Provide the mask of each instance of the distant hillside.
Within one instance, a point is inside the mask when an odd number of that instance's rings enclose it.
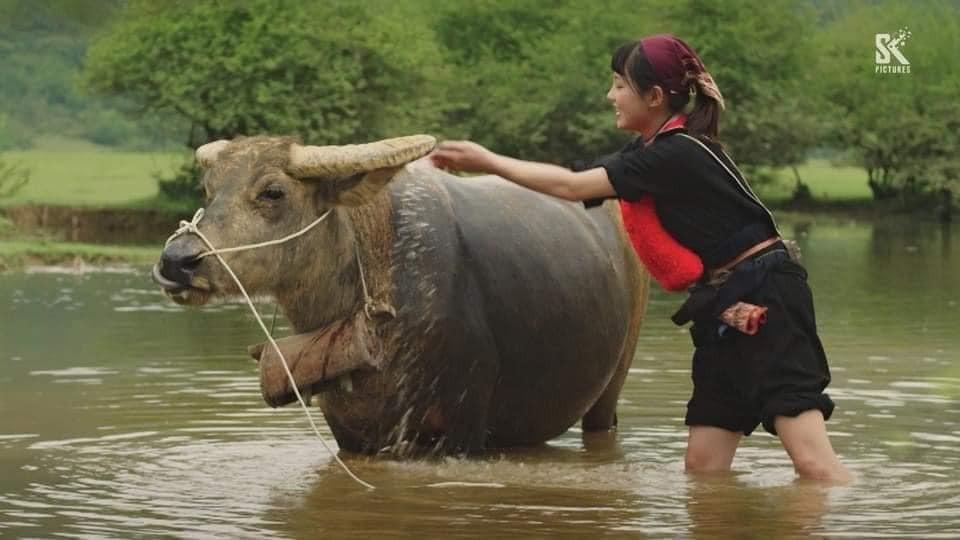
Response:
[[[76,87],[75,80],[83,61],[89,39],[111,22],[113,14],[126,3],[120,0],[45,0],[41,2],[22,0],[0,0],[0,125],[0,150],[31,147],[37,138],[50,135],[87,140],[96,144],[131,149],[151,149],[169,147],[178,143],[173,136],[183,132],[183,128],[171,126],[165,119],[149,117],[136,121],[120,113],[124,105],[121,101],[96,98],[82,94]]]

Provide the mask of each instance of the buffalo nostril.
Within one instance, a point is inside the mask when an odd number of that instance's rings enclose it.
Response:
[[[161,259],[161,267],[176,271],[194,271],[200,262],[202,260],[194,255],[182,255],[174,253],[164,253]]]
[[[196,256],[187,256],[182,259],[179,264],[182,269],[187,272],[193,272],[201,262],[201,258]]]
[[[190,285],[191,276],[196,270],[202,259],[198,257],[194,253],[185,254],[172,250],[166,250],[161,256],[159,267],[159,272],[162,277],[174,282],[184,285]]]

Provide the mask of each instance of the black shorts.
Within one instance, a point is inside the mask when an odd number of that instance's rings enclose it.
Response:
[[[769,433],[776,435],[774,424],[775,416],[796,416],[805,411],[818,409],[827,420],[833,412],[834,402],[823,391],[830,382],[830,374],[825,354],[817,334],[813,303],[805,269],[794,261],[782,260],[772,268],[761,286],[742,300],[768,308],[766,322],[755,335],[749,336],[729,327],[717,341],[698,346],[694,352],[692,374],[694,387],[693,394],[687,405],[686,424],[718,427],[748,435],[761,423]]]

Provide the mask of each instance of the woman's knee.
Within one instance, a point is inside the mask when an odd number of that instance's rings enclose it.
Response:
[[[686,472],[697,473],[721,472],[730,470],[732,458],[725,454],[721,456],[714,452],[704,449],[688,448],[685,457],[684,463]]]
[[[710,426],[690,426],[688,442],[685,460],[685,470],[689,472],[717,472],[729,470],[740,439],[741,433],[731,431],[721,428]]]

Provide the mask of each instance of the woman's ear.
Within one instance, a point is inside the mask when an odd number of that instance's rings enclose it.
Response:
[[[656,108],[666,104],[666,93],[660,85],[653,85],[646,93],[645,91],[643,98],[646,104],[650,108]]]

